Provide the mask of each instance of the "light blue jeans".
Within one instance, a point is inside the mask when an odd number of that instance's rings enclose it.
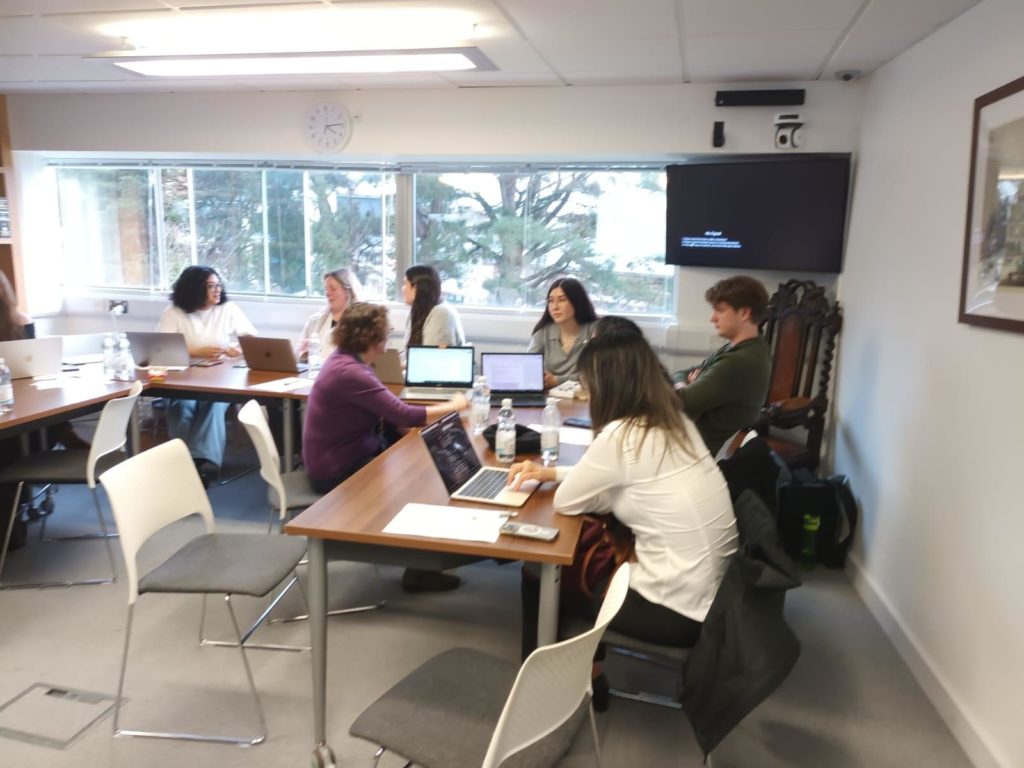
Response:
[[[226,432],[225,415],[229,404],[224,402],[177,399],[169,399],[167,412],[168,432],[171,439],[180,438],[187,444],[193,459],[205,459],[220,468],[226,444]]]

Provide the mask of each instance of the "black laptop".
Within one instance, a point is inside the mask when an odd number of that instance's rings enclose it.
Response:
[[[500,405],[503,399],[512,398],[513,406],[528,407],[543,407],[546,403],[546,395],[544,389],[544,359],[542,353],[488,353],[481,353],[481,367],[491,391],[491,404]]]

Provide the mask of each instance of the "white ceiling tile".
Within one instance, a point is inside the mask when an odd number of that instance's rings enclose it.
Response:
[[[0,56],[0,80],[15,79],[31,79],[44,81],[101,80],[131,80],[126,71],[115,67],[109,62],[85,59],[78,56]]]
[[[721,80],[808,80],[813,78],[822,62],[834,43],[835,35],[830,32],[780,32],[762,35],[698,36],[687,39],[687,69],[692,81],[702,82]]]
[[[767,33],[794,30],[842,30],[851,22],[861,4],[861,0],[682,0],[686,35],[729,35],[743,33]]]
[[[857,28],[843,42],[828,64],[825,75],[831,77],[836,71],[857,70],[864,72],[870,71],[889,61],[914,44],[921,34],[918,27],[891,27],[882,29],[864,30]]]
[[[94,33],[72,29],[43,18],[23,17],[4,19],[0,26],[0,50],[5,54],[35,53],[40,54],[79,54],[99,52],[110,48],[110,39]]]
[[[88,12],[93,10],[112,11],[150,10],[167,7],[167,3],[156,0],[92,0],[88,2],[81,0],[0,0],[0,15],[15,14],[39,14]]]
[[[622,38],[594,41],[570,40],[541,44],[538,47],[543,56],[562,74],[568,71],[581,71],[600,72],[619,71],[624,74],[643,70],[662,71],[673,69],[680,74],[682,70],[679,46],[674,38]]]
[[[570,71],[563,74],[564,79],[568,84],[576,86],[619,85],[672,84],[683,84],[684,80],[681,71],[676,70],[641,70],[630,72],[617,71],[609,72]]]
[[[676,29],[676,12],[673,0],[557,0],[504,0],[501,4],[527,37],[535,41],[547,41],[552,39],[630,37],[655,37]]]
[[[922,37],[980,2],[980,0],[928,0],[924,3],[919,0],[886,0],[882,2],[876,0],[868,6],[858,22],[857,28],[867,30],[901,27],[918,29],[919,33],[915,39]]]
[[[448,73],[446,77],[452,84],[461,87],[498,87],[559,86],[565,84],[565,80],[550,71],[543,72],[492,72],[470,73]]]

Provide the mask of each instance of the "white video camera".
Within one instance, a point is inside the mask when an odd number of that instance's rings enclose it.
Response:
[[[790,150],[798,148],[803,143],[803,121],[801,115],[797,113],[777,113],[773,121],[775,128],[774,145],[777,150]]]

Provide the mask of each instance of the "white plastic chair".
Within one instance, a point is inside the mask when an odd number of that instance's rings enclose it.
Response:
[[[135,382],[126,396],[108,401],[101,412],[90,449],[44,451],[24,456],[0,472],[0,483],[18,483],[11,517],[3,547],[0,551],[0,589],[99,584],[108,584],[116,581],[116,568],[112,549],[108,539],[118,534],[108,532],[101,508],[96,482],[97,474],[125,459],[124,447],[127,441],[127,426],[143,387],[142,382]],[[2,577],[6,556],[6,550],[25,483],[44,484],[87,484],[94,501],[100,533],[61,538],[44,539],[46,519],[41,523],[40,540],[50,542],[89,538],[104,538],[111,574],[110,578],[21,584],[3,584]]]
[[[247,533],[216,534],[211,506],[186,445],[177,438],[127,460],[104,473],[100,479],[107,492],[119,531],[128,582],[128,617],[113,725],[115,736],[134,736],[253,745],[266,739],[266,723],[245,650],[245,643],[270,609],[243,636],[230,599],[235,593],[263,598],[291,574],[292,578],[278,594],[277,599],[297,580],[293,570],[305,553],[306,540],[297,537]],[[119,725],[135,604],[145,592],[193,594],[223,593],[237,642],[259,720],[261,733],[252,737],[219,736],[190,733],[120,730]],[[140,548],[151,536],[168,525],[192,514],[200,514],[206,531],[184,545],[161,565],[140,577],[136,558]]]
[[[375,758],[379,759],[386,748],[425,768],[496,768],[501,765],[554,766],[571,744],[584,706],[589,704],[593,656],[606,628],[621,607],[628,591],[629,563],[623,564],[613,576],[594,627],[570,639],[536,649],[516,672],[517,663],[465,648],[455,648],[432,658],[400,681],[358,717],[349,732],[381,745]],[[587,705],[597,765],[600,757],[596,725],[592,708]]]
[[[263,409],[256,400],[250,400],[243,405],[238,416],[255,447],[260,463],[260,475],[268,483],[268,502],[270,509],[268,532],[273,531],[276,508],[278,523],[282,531],[290,512],[305,509],[321,497],[311,486],[307,475],[302,469],[295,469],[283,474],[280,470],[280,457]],[[381,608],[386,604],[383,600],[373,604],[332,610],[327,615],[338,615],[360,612]],[[304,620],[307,614],[293,617],[272,619],[272,624]]]

